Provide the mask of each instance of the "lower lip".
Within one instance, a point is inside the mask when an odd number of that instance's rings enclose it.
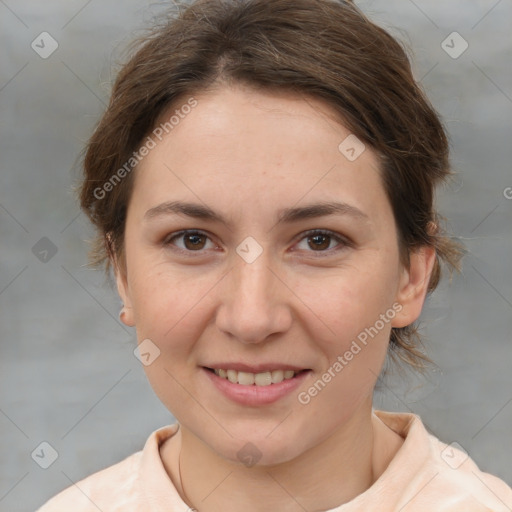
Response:
[[[243,405],[256,406],[270,404],[277,401],[297,389],[300,385],[311,372],[311,370],[305,371],[290,379],[286,379],[279,383],[266,386],[244,385],[233,383],[226,379],[218,376],[213,372],[203,367],[201,370],[217,388],[225,396],[233,401]]]

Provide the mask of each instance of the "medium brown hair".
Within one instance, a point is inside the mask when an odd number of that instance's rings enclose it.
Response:
[[[93,264],[105,263],[108,272],[112,259],[122,260],[125,219],[133,183],[133,172],[118,172],[130,159],[164,113],[180,100],[224,84],[242,84],[269,91],[284,91],[323,100],[339,115],[346,127],[373,150],[379,158],[383,182],[397,225],[402,261],[407,264],[410,251],[428,244],[436,249],[436,261],[427,291],[433,291],[439,283],[442,260],[452,269],[458,266],[463,247],[443,232],[434,204],[434,188],[450,174],[448,139],[440,119],[413,76],[409,60],[403,47],[387,31],[373,23],[351,2],[331,0],[199,0],[165,14],[149,33],[135,43],[135,52],[116,77],[108,107],[86,147],[83,179],[80,191],[81,206],[99,232],[90,256]],[[420,340],[415,324],[402,328],[392,328],[390,341],[391,353],[421,370],[428,359],[418,347]],[[112,182],[115,173],[123,179]]]

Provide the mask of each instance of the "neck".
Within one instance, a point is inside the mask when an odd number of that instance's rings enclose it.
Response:
[[[165,466],[183,500],[190,506],[201,512],[226,512],[248,510],[256,512],[272,509],[288,512],[308,510],[327,510],[348,502],[368,489],[385,469],[401,444],[401,439],[371,413],[371,402],[364,404],[350,420],[320,444],[287,462],[273,465],[246,467],[223,458],[213,451],[191,432],[182,426],[175,437],[174,448],[164,446],[162,457]]]

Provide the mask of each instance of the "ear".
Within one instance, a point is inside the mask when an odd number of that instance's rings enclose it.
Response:
[[[119,319],[126,325],[130,327],[135,326],[131,297],[127,278],[126,265],[123,263],[118,261],[117,258],[112,258],[111,260],[116,280],[117,288],[120,297],[124,305]]]
[[[416,321],[420,316],[425,299],[428,290],[428,286],[435,262],[436,258],[436,253],[434,247],[425,245],[411,252],[409,264],[408,268],[402,267],[399,286],[396,297],[396,302],[400,303],[402,308],[395,317],[392,322],[392,327],[404,327]]]

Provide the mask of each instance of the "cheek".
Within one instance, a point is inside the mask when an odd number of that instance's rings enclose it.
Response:
[[[326,279],[322,282],[310,283],[309,293],[305,294],[308,288],[304,287],[296,294],[307,297],[305,301],[314,314],[310,313],[309,338],[314,341],[315,349],[321,351],[323,355],[322,361],[324,366],[318,376],[322,381],[313,389],[306,390],[305,402],[322,392],[323,398],[317,402],[337,402],[349,409],[364,396],[371,392],[386,357],[391,329],[391,323],[396,315],[396,306],[394,302],[397,274],[389,271],[389,262],[373,260],[373,269],[353,268],[333,278]]]
[[[202,308],[207,298],[207,292],[212,286],[214,280],[195,274],[194,279],[188,279],[183,273],[156,271],[141,272],[139,278],[135,279],[132,286],[134,313],[138,334],[145,337],[153,338],[163,345],[173,344],[179,351],[180,341],[185,342],[186,338],[193,339],[193,335],[200,326],[200,321]]]
[[[372,395],[375,384],[386,357],[392,321],[396,314],[393,304],[393,295],[390,291],[390,283],[362,273],[354,273],[355,277],[336,280],[330,280],[329,286],[319,287],[315,295],[311,295],[308,303],[313,311],[318,312],[322,322],[316,321],[316,325],[324,325],[318,331],[309,333],[314,341],[316,350],[320,350],[323,355],[322,361],[323,365],[311,381],[301,389],[297,398],[302,407],[301,411],[309,417],[322,417],[327,430],[347,421],[361,403]]]
[[[304,297],[304,302],[310,309],[312,318],[316,317],[320,329],[314,339],[322,332],[321,339],[325,340],[326,346],[341,350],[367,328],[373,326],[384,313],[394,314],[393,305],[398,273],[390,271],[389,261],[368,260],[367,264],[344,269],[336,275],[331,274],[319,280],[315,279],[307,280],[303,277],[297,278],[294,289],[299,297]],[[378,322],[379,331],[389,331],[391,327],[386,324],[385,328]]]
[[[172,275],[158,271],[152,272],[141,273],[141,279],[133,279],[134,310],[138,342],[148,339],[157,347],[158,356],[149,364],[144,366],[144,370],[151,386],[164,405],[178,418],[187,418],[190,411],[196,410],[197,405],[191,397],[196,395],[193,376],[197,370],[194,350],[198,339],[202,336],[209,318],[207,293],[215,282],[204,278],[188,279],[176,273]]]

